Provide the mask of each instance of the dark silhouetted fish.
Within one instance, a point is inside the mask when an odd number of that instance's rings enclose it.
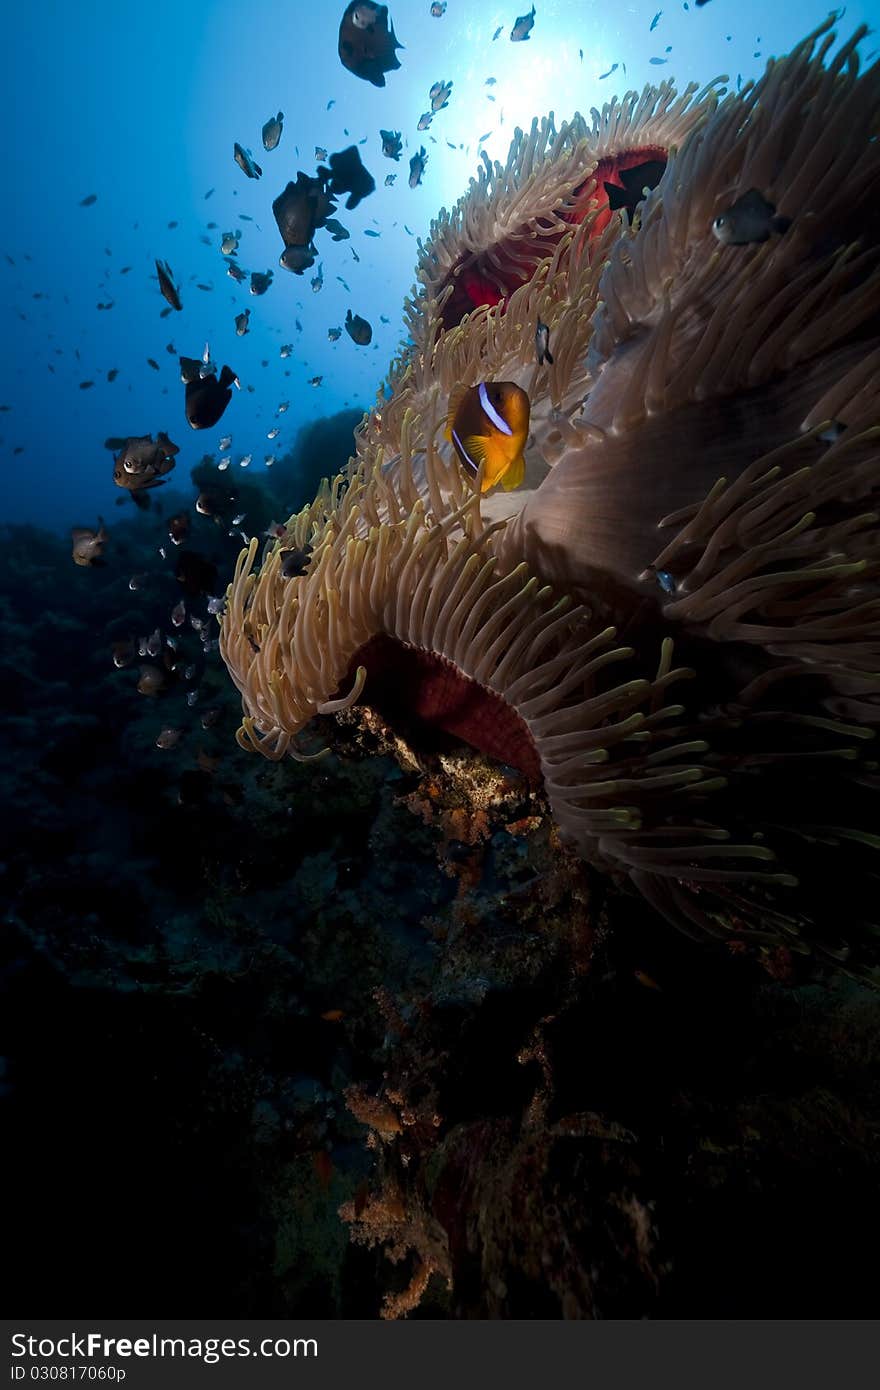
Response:
[[[159,282],[160,291],[171,308],[178,311],[183,309],[178,290],[173,282],[173,274],[168,263],[156,259],[155,263]]]
[[[282,267],[295,273],[300,274],[313,266],[317,257],[317,251],[313,243],[306,246],[291,245],[286,247],[279,258],[279,262]]]
[[[301,577],[306,573],[313,549],[311,545],[307,544],[300,548],[280,550],[280,568],[281,576],[285,579]]]
[[[609,206],[612,211],[626,209],[631,215],[644,197],[644,188],[653,189],[658,185],[666,167],[664,160],[650,160],[625,170],[621,170],[618,174],[622,187],[614,183],[605,182],[604,187],[608,196]]]
[[[330,171],[319,166],[318,174],[328,180],[330,192],[334,195],[349,194],[345,205],[348,210],[354,209],[361,201],[375,190],[375,181],[362,163],[357,146],[351,146],[342,151],[331,154],[329,158]]]
[[[185,397],[185,410],[187,421],[194,430],[214,427],[223,415],[232,397],[232,386],[237,380],[235,373],[224,364],[219,377],[212,373],[202,376],[200,370],[203,364],[196,359],[181,357],[180,362],[182,380],[186,382]]]
[[[403,47],[396,38],[386,5],[378,5],[368,0],[355,0],[346,7],[340,25],[338,47],[339,57],[344,67],[355,75],[378,87],[385,87],[385,73],[401,68],[395,51]]]
[[[717,240],[724,245],[741,245],[762,243],[770,239],[772,233],[783,234],[791,227],[791,219],[776,215],[776,207],[763,196],[758,189],[753,188],[739,196],[732,205],[713,220],[712,231]]]
[[[219,517],[230,499],[225,499],[214,493],[204,489],[198,496],[195,503],[195,509],[199,514],[212,518]]]
[[[345,326],[346,330],[354,342],[359,345],[368,345],[372,338],[372,328],[368,321],[359,315],[352,315],[350,308],[346,314]]]
[[[297,248],[308,251],[316,229],[325,224],[327,220],[336,210],[336,206],[326,189],[326,178],[311,177],[299,170],[295,184],[291,181],[273,202],[272,208],[278,227],[286,248]],[[308,258],[294,256],[282,261],[286,268],[300,272],[306,267],[298,262]]]

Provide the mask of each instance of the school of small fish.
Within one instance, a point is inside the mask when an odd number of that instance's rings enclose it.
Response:
[[[188,547],[194,513],[237,544],[248,544],[248,513],[238,508],[235,490],[226,486],[234,436],[227,433],[201,462],[216,468],[217,485],[203,486],[191,507],[166,518],[157,552],[180,586],[181,596],[147,636],[132,635],[112,642],[111,658],[114,668],[136,667],[138,692],[161,701],[174,689],[183,689],[189,710],[198,704],[205,658],[217,648],[214,623],[227,608],[215,563]],[[360,155],[368,136],[337,149],[314,143],[315,172],[296,171],[270,204],[282,243],[278,265],[298,277],[314,269],[309,285],[316,295],[326,280],[317,242],[347,245],[353,262],[360,261],[349,231],[335,216],[340,200],[350,214],[376,192],[376,180]],[[454,389],[448,401],[445,437],[469,484],[481,491],[517,489],[524,482],[531,405],[528,393],[514,382],[486,380]],[[338,53],[342,69],[380,90],[401,66],[399,43],[387,5],[355,0],[345,7],[339,26]],[[150,507],[152,493],[166,483],[181,450],[162,430],[155,436],[110,436],[104,444],[113,454],[113,483],[143,511]],[[215,428],[242,384],[232,367],[213,363],[207,342],[200,356],[181,355],[170,341],[165,352],[178,359],[185,420],[193,431]],[[792,224],[758,188],[732,192],[728,205],[718,208],[707,231],[731,253],[785,234]],[[611,212],[633,219],[644,196],[659,183],[665,166],[661,160],[648,160],[627,169],[614,169],[602,186]],[[219,251],[227,276],[258,300],[271,290],[274,270],[246,270],[239,260],[244,232],[208,222],[200,242]],[[78,526],[71,530],[72,560],[82,568],[104,567],[110,534],[101,516],[96,527]],[[416,133],[426,132],[451,102],[454,82],[441,77],[428,88],[426,110],[412,118]],[[327,327],[327,341],[339,345],[344,330],[353,344],[364,349],[373,343],[373,324],[349,306],[343,324]],[[168,260],[155,257],[155,277],[165,305],[159,317],[184,310],[181,287]],[[511,43],[533,42],[538,11],[533,3],[528,12],[493,30],[490,43],[506,32]],[[279,548],[279,574],[287,582],[307,573],[313,547]],[[550,326],[539,318],[532,325],[536,366],[546,372],[554,368]],[[378,128],[380,157],[399,164],[410,143],[401,130]],[[258,134],[264,151],[272,155],[284,137],[284,112],[270,113]],[[421,186],[430,159],[425,147],[413,140],[407,183],[411,191]],[[259,181],[264,175],[250,148],[235,141],[232,158],[247,180]],[[171,750],[187,739],[188,725],[166,722],[154,739],[157,749]],[[156,581],[150,573],[126,573],[127,590],[149,599]],[[668,571],[657,571],[653,576],[664,595],[675,595],[676,581]],[[232,316],[237,338],[250,333],[251,308]],[[284,524],[273,522],[262,537],[283,547],[287,532]],[[216,761],[200,750],[197,761],[201,776],[212,774]],[[433,0],[427,12],[432,20],[446,18],[446,0]],[[112,311],[115,301],[104,285],[97,310]],[[601,82],[626,65],[617,61],[593,76]],[[495,103],[496,76],[485,78],[485,99]],[[220,711],[208,710],[200,717],[203,730],[215,724]],[[296,355],[293,342],[280,345],[279,358],[289,360]],[[656,66],[668,63],[671,45],[647,62]],[[264,437],[273,443],[281,434],[281,424],[272,423]],[[380,222],[359,231],[373,240],[381,235]],[[238,454],[236,467],[247,470],[254,454]],[[664,18],[658,9],[647,28],[653,35]],[[283,399],[275,410],[276,419],[285,416],[292,402]],[[308,387],[322,387],[322,373],[305,379]],[[213,285],[189,276],[196,288],[209,293]],[[92,208],[99,196],[89,193],[78,205]],[[84,392],[94,386],[95,373],[78,384]],[[195,659],[185,645],[195,640],[202,650]],[[267,469],[278,462],[275,453],[262,456]],[[388,173],[382,186],[394,187],[397,173]],[[112,383],[121,370],[114,366],[105,376]],[[350,294],[346,278],[336,273],[335,280]],[[447,139],[451,150],[471,149]],[[477,141],[477,149],[493,134],[489,130]],[[239,213],[239,222],[254,222],[250,214]],[[161,371],[155,358],[146,359],[151,369]]]

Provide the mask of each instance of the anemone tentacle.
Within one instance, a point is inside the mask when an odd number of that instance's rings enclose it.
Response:
[[[289,524],[286,542],[314,547],[304,576],[284,579],[278,543],[240,557],[221,628],[221,650],[244,701],[240,742],[273,758],[304,755],[296,741],[313,717],[362,702],[439,727],[540,779],[560,828],[586,858],[626,874],[656,908],[691,931],[809,939],[836,960],[821,865],[846,863],[856,935],[872,917],[878,772],[872,748],[880,713],[880,224],[872,189],[880,180],[880,64],[860,71],[861,28],[835,50],[834,15],[739,94],[654,87],[557,128],[552,116],[517,134],[505,166],[485,161],[464,200],[433,223],[404,312],[410,339],[392,363],[386,387],[356,433],[356,457]],[[452,391],[486,380],[513,381],[529,394],[532,421],[522,488],[479,497],[445,436]],[[759,244],[719,245],[712,220],[754,186],[791,222]],[[654,184],[631,223],[610,212],[605,183],[644,163]],[[538,319],[550,326],[555,363],[537,366],[533,337]]]

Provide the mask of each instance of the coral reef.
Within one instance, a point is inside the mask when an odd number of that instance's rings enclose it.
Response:
[[[851,1245],[877,1241],[878,1018],[876,981],[877,401],[877,67],[860,74],[855,37],[833,56],[828,24],[739,96],[654,89],[562,128],[537,123],[432,231],[406,313],[411,336],[350,450],[351,415],[318,424],[266,478],[247,477],[191,518],[193,547],[155,559],[181,495],[110,524],[105,568],[72,567],[68,544],[33,528],[5,528],[0,598],[5,819],[0,876],[4,907],[1,1106],[11,1122],[6,1156],[17,1198],[4,1236],[21,1304],[69,1302],[71,1288],[113,1316],[139,1299],[167,1315],[417,1317],[869,1317],[874,1295]],[[533,425],[523,489],[482,499],[462,474],[443,432],[451,389],[490,377],[515,381],[530,393]],[[745,182],[763,186],[793,226],[763,246],[719,247],[710,226]],[[232,573],[240,510],[256,538],[237,559],[221,624],[207,614],[207,577]],[[650,165],[649,195],[631,222],[611,214],[610,192]],[[555,362],[548,372],[534,362],[535,319],[550,325]],[[284,575],[281,548],[303,550],[303,574]],[[292,510],[282,543],[259,534]],[[141,685],[140,644],[159,673]],[[183,593],[189,625],[167,627]],[[237,691],[213,652],[217,633]],[[208,464],[193,479],[220,492]]]
[[[378,991],[375,1006],[385,1025],[383,1065],[371,1084],[346,1093],[349,1108],[367,1130],[375,1173],[340,1209],[357,1243],[384,1248],[387,1255],[385,1318],[421,1311],[458,1317],[626,1317],[749,1316],[815,1306],[817,1271],[836,1268],[844,1284],[823,1294],[841,1309],[861,1304],[861,1274],[851,1258],[848,1231],[864,1219],[876,1230],[875,1212],[863,1199],[877,1175],[870,1135],[878,1025],[875,993],[850,981],[819,988],[804,980],[802,962],[782,949],[731,941],[724,961],[657,924],[552,844],[546,824],[474,825],[450,863],[443,811],[435,819],[439,862],[461,882],[453,905],[423,923],[441,947],[429,990]]]
[[[242,748],[308,761],[341,742],[388,752],[421,778],[404,803],[437,837],[438,865],[458,883],[453,904],[423,924],[441,947],[429,987],[376,998],[386,1026],[382,1069],[345,1093],[352,1116],[366,1127],[376,1175],[340,1208],[358,1244],[385,1250],[393,1266],[383,1315],[442,1310],[456,1316],[734,1316],[810,1302],[812,1270],[842,1258],[835,1221],[809,1197],[845,1170],[851,1192],[866,1190],[871,1086],[865,1073],[828,1062],[848,1019],[870,1053],[876,1044],[874,1003],[857,981],[877,982],[876,856],[878,609],[880,230],[865,175],[879,172],[880,64],[860,71],[861,28],[836,49],[833,16],[739,94],[652,89],[557,130],[549,120],[516,137],[506,167],[488,165],[452,214],[441,213],[421,255],[404,344],[375,407],[358,430],[356,457],[288,522],[296,547],[311,547],[308,567],[292,581],[281,572],[279,546],[253,544],[238,557],[220,649],[243,699]],[[443,432],[455,388],[495,379],[528,391],[532,424],[522,488],[484,498],[463,473]],[[790,225],[752,244],[720,245],[712,226],[746,188],[760,188]],[[647,194],[632,218],[610,214],[626,175],[645,167]],[[766,1081],[770,1055],[800,1058],[780,1103]],[[535,365],[535,323],[550,326],[555,363]],[[744,1247],[762,1250],[762,1268],[730,1251],[734,1225]],[[790,1252],[810,1246],[803,1273],[791,1269]],[[695,940],[670,937],[662,917]]]
[[[195,711],[175,748],[156,749],[156,730],[182,714],[182,690],[172,683],[151,700],[136,693],[137,666],[113,668],[113,643],[148,626],[180,593],[170,574],[131,594],[127,575],[147,570],[155,553],[155,517],[137,514],[113,526],[106,570],[72,570],[67,543],[31,528],[6,529],[0,599],[4,644],[4,795],[17,814],[4,820],[0,887],[4,900],[0,1105],[10,1138],[5,1153],[16,1200],[4,1233],[22,1307],[38,1297],[61,1306],[73,1287],[111,1312],[158,1297],[161,1310],[259,1316],[762,1315],[869,1315],[870,1286],[849,1256],[852,1229],[875,1238],[877,995],[827,974],[814,984],[814,963],[770,944],[735,935],[721,955],[672,931],[561,845],[544,794],[525,777],[453,744],[411,749],[380,716],[361,707],[316,720],[316,739],[335,745],[322,764],[266,763],[235,747],[236,696],[215,658],[204,663],[202,707],[221,712],[207,731]],[[207,518],[203,527],[220,565],[232,544]]]
[[[454,736],[543,784],[559,828],[585,858],[635,885],[655,908],[684,929],[723,938],[746,929],[876,977],[876,849],[877,513],[880,497],[877,378],[878,230],[864,181],[879,159],[880,67],[859,73],[860,29],[833,54],[833,17],[738,96],[653,89],[555,133],[550,122],[516,138],[507,165],[478,180],[453,216],[441,216],[419,265],[423,291],[408,304],[411,343],[392,366],[388,389],[359,429],[357,457],[288,523],[297,548],[312,547],[304,574],[287,579],[277,544],[252,542],[236,566],[220,650],[244,699],[240,742],[272,758],[303,755],[296,740],[312,719],[364,701],[396,725]],[[524,487],[483,501],[440,436],[453,388],[489,378],[526,387],[533,406]],[[711,225],[739,189],[759,183],[793,222],[789,232],[759,244],[720,247]],[[608,175],[650,155],[656,178],[632,225],[608,212]],[[497,290],[454,325],[449,316],[466,267]],[[533,363],[535,321],[551,325],[556,364],[545,373]],[[842,933],[835,898],[822,886],[835,871],[846,874],[852,911]],[[823,215],[832,178],[837,212],[831,230]]]

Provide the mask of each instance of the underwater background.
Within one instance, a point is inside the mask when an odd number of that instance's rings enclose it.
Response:
[[[265,764],[235,744],[241,702],[218,655],[209,598],[223,594],[242,544],[303,506],[353,452],[353,429],[374,402],[404,332],[402,309],[431,220],[464,192],[483,152],[503,162],[513,131],[552,109],[558,121],[653,81],[746,83],[825,18],[827,3],[539,3],[528,42],[508,42],[521,6],[392,4],[401,67],[378,89],[343,69],[336,50],[343,5],[65,4],[50,1],[5,14],[5,76],[1,96],[8,190],[1,243],[3,540],[0,604],[4,830],[0,1098],[10,1171],[7,1246],[15,1311],[192,1316],[657,1316],[872,1316],[876,1304],[857,1251],[877,1241],[878,996],[846,976],[818,979],[782,946],[731,956],[679,935],[565,854],[543,807],[517,775],[452,757],[410,765],[380,727],[342,718],[323,762]],[[355,209],[335,212],[349,237],[317,236],[318,260],[301,277],[284,271],[271,205],[289,178],[353,144],[377,186]],[[113,440],[162,431],[179,446],[175,470],[138,505],[113,483]],[[374,1100],[379,1082],[407,1096],[414,1149],[398,1179],[407,1209],[370,1197],[377,1139],[399,1122]],[[179,359],[207,352],[240,380],[222,420],[194,434],[186,422]],[[139,687],[138,650],[158,633],[187,675],[155,693]],[[99,527],[109,532],[103,566],[72,564],[70,529]],[[235,262],[274,278],[262,296],[228,276],[220,239],[239,233]],[[547,1049],[555,1056],[552,1117],[524,1127],[520,1117],[548,1087]],[[848,4],[841,32],[880,24],[880,3]],[[171,269],[183,308],[174,311],[159,292],[156,259]],[[417,130],[437,81],[452,82],[448,106]],[[254,153],[263,177],[251,180],[232,158],[235,142]],[[558,1116],[578,1114],[582,1144],[566,1149]],[[404,136],[399,163],[382,155],[381,128]],[[373,328],[366,346],[344,331],[349,310]],[[281,110],[283,135],[265,151],[260,129]],[[375,1241],[350,1239],[364,1212],[375,1214]],[[410,188],[409,160],[427,151],[422,183]],[[414,1260],[432,1276],[408,1303]]]

